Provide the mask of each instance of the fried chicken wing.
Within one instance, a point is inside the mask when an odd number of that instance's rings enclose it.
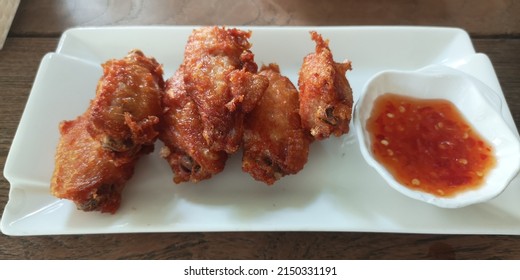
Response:
[[[162,113],[161,98],[164,85],[161,66],[155,59],[146,57],[140,50],[134,50],[121,60],[110,60],[103,64],[104,73],[98,84],[96,96],[91,103],[91,107],[89,131],[94,138],[102,142],[103,146],[117,152],[136,152],[143,145],[152,145],[158,135],[158,126],[160,114]]]
[[[268,78],[269,86],[255,108],[245,117],[245,128],[243,140],[244,146],[244,152],[242,162],[242,169],[250,174],[257,180],[262,181],[270,185],[283,176],[296,173],[302,169],[306,163],[309,149],[310,137],[302,128],[299,113],[299,102],[298,91],[288,78],[280,74],[279,67],[275,64],[271,64],[267,67],[263,67],[259,74]]]
[[[92,137],[87,130],[89,123],[88,114],[84,114],[71,121],[65,121],[60,124],[60,130],[61,136],[55,157],[55,168],[51,182],[51,192],[54,196],[71,200],[75,203],[78,209],[86,211],[97,211],[113,213],[120,207],[121,193],[127,180],[132,176],[135,160],[127,157],[115,157],[112,151],[103,148],[101,143]]]
[[[334,62],[332,54],[328,46],[328,40],[324,41],[321,35],[316,32],[312,31],[311,36],[316,43],[315,53],[312,53],[306,56],[300,71],[298,83],[300,92],[300,113],[302,120],[303,127],[308,130],[315,139],[320,140],[328,137],[332,134],[338,136],[348,133],[349,129],[349,123],[351,119],[353,102],[352,90],[345,75],[347,70],[351,70],[351,63],[348,61],[341,63]]]
[[[164,114],[162,120],[162,129],[159,138],[165,145],[160,154],[168,161],[174,174],[174,182],[179,183],[188,181],[195,182],[209,178],[213,175],[222,171],[228,156],[226,152],[222,151],[215,151],[211,149],[205,140],[202,134],[204,128],[196,105],[186,91],[184,83],[184,73],[182,66],[166,83],[166,93],[163,97]]]
[[[222,150],[233,154],[240,146],[243,133],[243,116],[252,109],[268,85],[267,79],[256,74],[257,68],[253,55],[250,50],[251,44],[247,41],[251,33],[235,29],[230,29],[215,27],[205,27],[194,30],[189,39],[185,48],[185,55],[183,63],[184,71],[184,79],[186,90],[196,104],[200,113],[203,127],[203,137],[212,150],[218,151]]]
[[[80,210],[115,213],[120,206],[121,194],[126,182],[132,176],[135,163],[141,155],[149,153],[153,150],[153,143],[158,135],[159,118],[162,113],[161,100],[164,86],[161,67],[153,58],[147,58],[141,51],[135,50],[121,60],[110,60],[103,65],[104,73],[98,84],[96,95],[86,112],[74,120],[61,122],[60,127],[61,136],[55,156],[55,168],[51,182],[51,193],[57,197],[73,200]]]

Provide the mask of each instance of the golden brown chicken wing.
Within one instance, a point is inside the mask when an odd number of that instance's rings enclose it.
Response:
[[[60,124],[60,130],[61,136],[55,157],[55,168],[51,182],[51,192],[54,196],[71,200],[77,205],[78,209],[86,211],[97,211],[115,213],[120,205],[121,195],[125,182],[133,175],[134,158],[114,156],[113,152],[103,148],[101,143],[92,137],[87,130],[89,123],[88,114],[84,114],[71,121],[65,121]]]
[[[235,29],[230,29],[215,27],[204,27],[193,31],[186,45],[183,65],[184,69],[184,79],[186,90],[197,106],[201,117],[203,128],[203,137],[212,150],[218,151],[222,150],[233,154],[240,146],[243,133],[243,116],[253,108],[268,84],[267,79],[256,74],[257,68],[253,55],[250,50],[251,44],[247,41],[251,33]]]
[[[60,124],[61,137],[57,149],[55,159],[55,168],[51,182],[51,192],[57,197],[73,200],[79,209],[86,211],[97,211],[113,213],[119,208],[122,191],[126,182],[132,176],[135,163],[140,155],[153,151],[153,143],[158,135],[159,118],[162,113],[161,100],[164,86],[161,67],[154,59],[145,57],[141,51],[134,50],[122,60],[111,60],[104,64],[104,73],[99,82],[96,95],[86,112],[73,121],[65,121]]]
[[[280,74],[279,67],[275,64],[271,64],[267,67],[263,67],[259,74],[268,78],[269,86],[255,108],[245,117],[245,128],[243,141],[244,145],[244,151],[242,165],[242,169],[250,174],[257,180],[262,181],[270,185],[283,176],[296,173],[302,169],[307,161],[310,140],[310,136],[302,129],[299,113],[299,99],[297,90],[288,78]]]
[[[298,83],[300,92],[300,112],[303,126],[315,139],[320,140],[328,137],[332,134],[338,136],[348,133],[349,129],[349,123],[351,119],[353,102],[352,90],[345,75],[347,70],[351,70],[351,64],[348,60],[343,63],[338,63],[334,62],[332,54],[328,46],[328,41],[324,41],[321,35],[316,32],[312,31],[311,36],[316,43],[315,53],[312,53],[306,56],[300,71]]]
[[[143,145],[152,145],[158,135],[158,126],[160,114],[162,113],[161,100],[164,84],[161,65],[155,59],[146,57],[140,50],[132,50],[125,58],[118,60],[110,60],[103,64],[104,73],[98,84],[96,96],[91,103],[91,107],[89,131],[94,138],[102,142],[103,146],[117,152],[136,152]]]
[[[162,120],[162,130],[159,137],[164,142],[165,146],[161,151],[161,155],[167,160],[174,173],[174,182],[179,183],[187,181],[196,182],[209,178],[213,175],[222,171],[228,156],[226,152],[222,151],[215,151],[210,148],[202,135],[204,129],[198,109],[196,105],[186,91],[184,83],[184,72],[182,66],[166,83],[166,93],[163,97],[164,114]]]

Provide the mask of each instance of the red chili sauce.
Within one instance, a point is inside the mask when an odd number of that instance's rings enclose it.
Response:
[[[492,146],[488,143],[472,128],[453,104],[447,100],[435,99],[416,99],[395,94],[387,93],[377,98],[370,117],[367,122],[367,129],[371,135],[372,151],[378,161],[386,167],[398,182],[412,189],[423,191],[441,197],[449,197],[466,190],[478,188],[483,182],[486,174],[495,166],[496,162]]]

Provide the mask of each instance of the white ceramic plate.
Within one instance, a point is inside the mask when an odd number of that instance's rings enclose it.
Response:
[[[349,135],[312,144],[308,163],[299,174],[285,177],[271,187],[255,181],[240,169],[241,153],[233,156],[222,173],[207,181],[194,185],[189,184],[173,185],[171,172],[166,162],[155,153],[141,159],[134,175],[124,191],[122,206],[116,215],[79,212],[70,201],[57,199],[49,194],[49,183],[53,168],[54,154],[58,139],[58,124],[61,120],[74,118],[85,110],[94,93],[101,71],[99,64],[110,58],[121,58],[132,48],[140,48],[147,55],[156,57],[164,66],[166,78],[170,76],[182,61],[183,48],[193,27],[121,27],[73,29],[64,33],[56,52],[44,56],[6,163],[4,174],[11,184],[9,199],[2,217],[1,228],[5,234],[16,235],[143,232],[227,231],[357,231],[380,232],[502,234],[520,234],[520,181],[517,176],[503,194],[491,201],[459,209],[443,209],[408,198],[388,187],[383,180],[362,158],[353,127]],[[286,27],[242,27],[253,31],[252,42],[256,60],[259,64],[277,62],[283,72],[295,83],[303,57],[315,48],[307,31],[316,30],[328,38],[336,60],[351,59],[354,69],[347,74],[357,99],[366,81],[377,72],[388,69],[412,70],[439,63],[458,69],[476,77],[503,95],[491,64],[485,55],[476,54],[467,33],[459,29],[418,27]],[[517,132],[507,105],[502,107],[502,112],[509,125]],[[158,151],[162,145],[159,141],[155,146]]]

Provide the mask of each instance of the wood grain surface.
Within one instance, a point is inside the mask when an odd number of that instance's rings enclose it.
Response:
[[[323,1],[307,0],[158,0],[151,1],[137,0],[94,0],[90,1],[80,0],[34,0],[22,2],[12,28],[13,34],[45,36],[58,36],[64,29],[74,26],[137,25],[148,25],[152,24],[171,25],[316,25],[419,25],[454,26],[466,29],[470,34],[482,36],[511,35],[520,35],[520,2],[513,0],[475,0],[471,1],[463,0],[416,1],[404,0],[383,1],[379,0],[362,1],[354,0],[327,0]]]
[[[497,0],[493,1],[310,1],[303,0],[271,1],[226,1],[179,0],[171,1],[124,1],[34,0],[22,1],[3,49],[0,54],[0,170],[4,168],[6,158],[33,82],[38,66],[44,54],[55,50],[60,35],[67,28],[81,26],[130,25],[198,25],[215,24],[238,25],[422,25],[454,26],[463,28],[470,32],[476,50],[487,54],[492,61],[517,126],[520,122],[520,16],[520,1]],[[377,233],[322,232],[225,232],[221,233],[182,233],[89,235],[14,237],[0,235],[0,259],[520,259],[520,236],[399,234]],[[0,181],[0,212],[8,201],[9,183],[2,177]]]

